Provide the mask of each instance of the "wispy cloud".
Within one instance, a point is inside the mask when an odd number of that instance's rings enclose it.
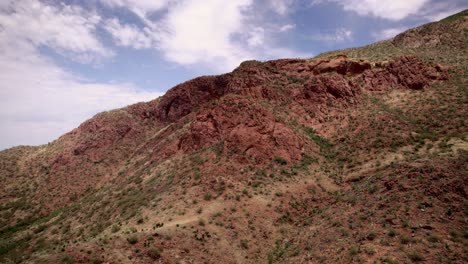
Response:
[[[372,35],[374,36],[375,40],[384,40],[392,38],[402,32],[408,29],[405,27],[396,27],[394,28],[389,28],[382,30],[379,32],[374,32]]]
[[[297,1],[293,0],[268,0],[270,8],[271,8],[278,14],[283,16],[286,15],[292,11],[295,3]]]
[[[125,8],[130,10],[141,17],[145,17],[149,14],[158,11],[167,7],[171,2],[176,2],[173,0],[98,0],[111,7],[116,7]]]
[[[152,34],[150,29],[146,27],[141,29],[134,25],[122,24],[117,18],[113,18],[107,20],[103,26],[112,36],[117,45],[127,47],[131,47],[135,49],[146,49],[151,48],[155,46],[155,40],[151,37]]]
[[[2,25],[2,33],[1,45],[10,47],[9,45],[15,45],[19,42],[24,43],[30,43],[35,46],[48,46],[59,52],[64,54],[68,57],[84,62],[89,62],[104,57],[108,57],[114,55],[113,51],[103,46],[97,37],[96,30],[101,18],[98,14],[87,11],[79,7],[62,5],[56,6],[46,5],[39,1],[17,0],[19,1],[5,1],[0,7],[0,25]]]
[[[202,64],[218,68],[220,71],[230,69],[238,65],[239,61],[249,58],[249,54],[236,43],[233,39],[233,34],[241,34],[245,27],[243,10],[251,5],[252,1],[250,0],[229,1],[209,0],[195,0],[182,2],[172,7],[160,25],[164,28],[164,32],[156,32],[160,37],[159,47],[168,60],[184,65]]]
[[[295,28],[297,26],[294,24],[288,24],[281,26],[279,29],[280,32],[286,32],[291,30]]]
[[[274,35],[291,29],[295,25],[287,25],[279,30],[271,26],[263,26],[265,21],[258,17],[254,0],[235,0],[231,1],[217,0],[194,0],[190,1],[180,0],[174,1],[160,1],[156,11],[165,10],[156,17],[149,15],[155,10],[148,9],[144,10],[145,15],[141,18],[146,28],[137,28],[127,25],[123,25],[114,19],[106,24],[106,29],[113,35],[117,45],[127,46],[135,48],[134,39],[138,39],[139,47],[151,47],[161,53],[166,60],[185,66],[203,65],[217,72],[229,71],[238,66],[240,62],[250,59],[269,59],[280,50],[288,54],[303,55],[287,48],[275,45]],[[267,0],[269,11],[283,16],[289,13],[295,1],[291,0]],[[135,8],[128,4],[128,1],[106,0],[113,2],[109,6],[128,8],[131,11],[135,12]]]
[[[342,7],[345,11],[352,11],[362,16],[370,16],[377,17],[394,21],[403,19],[407,17],[412,14],[416,14],[422,7],[431,0],[394,0],[390,1],[370,0],[315,0],[311,2],[314,5],[321,4],[325,2],[334,2]]]
[[[420,15],[429,21],[437,21],[442,19],[446,17],[459,12],[468,8],[468,3],[465,1],[460,1],[454,0],[456,1],[450,1],[432,2],[428,5],[427,5],[421,10]]]
[[[313,35],[309,37],[310,39],[318,41],[331,42],[341,42],[348,41],[352,39],[353,32],[349,29],[345,28],[338,28],[332,32],[324,33],[320,33]]]

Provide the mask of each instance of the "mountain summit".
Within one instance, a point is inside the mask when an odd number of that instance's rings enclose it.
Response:
[[[34,147],[20,146],[0,152],[0,261],[7,263],[337,263],[404,263],[421,261],[429,263],[462,263],[467,261],[467,187],[468,151],[466,117],[467,104],[468,14],[466,10],[443,20],[406,31],[392,39],[363,47],[325,53],[311,59],[285,59],[262,62],[246,61],[230,73],[216,76],[203,76],[178,85],[158,99],[99,114],[50,144]]]

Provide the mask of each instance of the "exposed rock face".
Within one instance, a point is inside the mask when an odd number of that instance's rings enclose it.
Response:
[[[404,87],[415,90],[419,90],[423,89],[428,86],[431,80],[446,79],[447,77],[446,73],[437,71],[436,67],[430,67],[414,56],[405,56],[393,61],[387,65],[386,70],[390,73],[394,75],[397,79],[398,84]]]
[[[382,91],[394,88],[420,90],[425,88],[434,80],[445,80],[448,78],[447,69],[442,69],[441,66],[431,66],[424,63],[418,58],[414,56],[404,56],[387,63],[378,64],[375,70],[365,72],[362,77],[364,83],[363,87],[367,90],[372,91]]]
[[[274,157],[281,157],[289,161],[300,159],[302,151],[302,140],[288,127],[284,124],[276,121],[274,115],[259,104],[249,100],[236,96],[232,96],[212,107],[208,107],[198,114],[189,131],[180,141],[181,149],[185,152],[203,147],[220,141],[224,141],[223,148],[223,152],[231,154],[237,154],[244,153],[252,157],[258,162]]]
[[[343,76],[337,75],[333,75],[331,76],[315,76],[309,80],[305,83],[303,88],[304,98],[310,101],[317,103],[322,103],[326,102],[326,99],[341,99],[354,96],[360,92],[360,88],[353,83],[347,80]]]
[[[376,69],[372,69],[371,63],[361,60],[357,61],[349,59],[344,55],[339,55],[331,58],[315,60],[287,59],[262,63],[253,61],[244,62],[233,73],[216,76],[208,76],[197,78],[179,85],[168,91],[161,99],[154,112],[156,117],[165,122],[173,122],[187,115],[203,104],[231,93],[238,94],[258,99],[266,99],[276,101],[283,101],[288,100],[289,96],[277,91],[273,87],[275,82],[284,83],[290,88],[295,78],[307,78],[304,88],[305,97],[317,102],[330,95],[334,98],[341,98],[350,97],[360,92],[355,83],[347,77],[364,76],[366,82],[373,84],[365,87],[371,90],[378,90],[373,85],[381,86],[385,85],[413,89],[421,89],[428,85],[431,80],[443,79],[447,78],[446,71],[439,66],[433,67],[425,64],[416,57],[409,56],[400,58],[384,65],[379,63]]]
[[[243,63],[233,73],[215,77],[203,77],[176,87],[163,97],[157,110],[163,121],[176,120],[189,114],[196,105],[199,109],[188,129],[177,141],[168,141],[159,136],[152,144],[154,159],[161,160],[177,153],[186,153],[222,142],[224,153],[229,154],[243,153],[255,159],[257,163],[267,161],[277,155],[289,161],[300,160],[302,152],[303,140],[284,124],[276,121],[275,115],[257,100],[265,100],[269,102],[281,103],[293,102],[294,111],[315,113],[318,118],[322,110],[331,102],[338,104],[346,104],[358,102],[363,91],[386,90],[393,88],[412,89],[423,89],[433,80],[446,78],[445,72],[439,68],[427,65],[417,58],[411,56],[399,58],[391,62],[372,69],[369,62],[349,60],[346,56],[338,56],[316,61],[298,60],[281,60],[263,63],[252,61]]]
[[[327,59],[320,60],[313,64],[309,66],[312,71],[316,74],[331,72],[336,72],[343,75],[354,75],[362,73],[366,70],[371,69],[370,63],[362,60],[358,61],[351,60],[346,57],[348,56],[343,55],[340,55]]]
[[[167,140],[173,129],[168,129],[157,137],[149,144],[153,150],[154,159],[162,160],[176,153],[187,153],[223,141],[223,152],[228,153],[242,152],[252,156],[259,162],[271,159],[273,153],[291,161],[300,159],[303,142],[285,125],[276,121],[272,112],[260,104],[256,100],[266,100],[270,102],[287,102],[292,100],[295,106],[295,111],[315,112],[317,117],[330,101],[340,104],[357,103],[360,99],[360,94],[366,91],[379,91],[396,88],[421,90],[434,80],[447,78],[446,70],[439,65],[435,67],[426,64],[416,57],[412,56],[401,57],[388,63],[382,63],[373,68],[369,62],[351,60],[342,54],[328,59],[312,60],[291,59],[274,61],[263,63],[252,61],[244,62],[233,73],[216,76],[205,76],[181,84],[172,89],[160,99],[147,104],[138,104],[129,108],[133,114],[145,119],[155,118],[153,122],[166,124],[178,121],[196,111],[189,129],[178,140]],[[128,115],[110,124],[98,117],[89,121],[81,126],[79,130],[95,135],[88,140],[80,142],[73,150],[74,155],[87,154],[92,161],[101,160],[104,152],[100,150],[125,137],[135,138],[141,129],[138,124],[132,124],[132,116]],[[91,155],[89,149],[95,149],[95,153]]]
[[[200,77],[186,82],[175,87],[167,92],[162,98],[155,111],[157,117],[163,121],[168,122],[175,121],[188,114],[195,108],[214,99],[218,98],[224,94],[228,81],[228,74],[225,75]]]

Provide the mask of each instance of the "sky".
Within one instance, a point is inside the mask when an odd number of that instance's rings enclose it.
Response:
[[[459,0],[267,0],[70,0],[0,0],[0,149],[21,145],[35,145],[48,143],[74,128],[97,113],[156,98],[177,84],[201,75],[212,75],[231,71],[243,61],[254,59],[261,61],[282,58],[310,58],[326,51],[359,46],[390,38],[409,28],[438,20],[467,8],[466,1]]]

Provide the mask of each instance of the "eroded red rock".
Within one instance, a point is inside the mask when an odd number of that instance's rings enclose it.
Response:
[[[161,99],[155,110],[155,115],[161,120],[169,122],[176,121],[182,117],[192,112],[193,109],[205,103],[220,97],[224,94],[229,80],[229,74],[224,74],[226,75],[200,77],[181,84],[168,91]]]
[[[361,60],[357,61],[349,59],[344,55],[339,55],[334,57],[327,59],[318,60],[313,64],[309,66],[314,73],[318,74],[330,72],[336,72],[343,75],[354,75],[362,73],[366,70],[371,69],[371,63]]]
[[[198,114],[189,131],[180,141],[180,148],[185,152],[189,152],[215,143],[221,140],[224,142],[224,153],[228,154],[246,154],[259,162],[271,159],[273,157],[281,157],[289,161],[301,159],[303,140],[295,134],[293,130],[282,123],[276,121],[274,114],[257,103],[251,100],[244,99],[237,96],[221,102],[218,105],[204,109]]]

